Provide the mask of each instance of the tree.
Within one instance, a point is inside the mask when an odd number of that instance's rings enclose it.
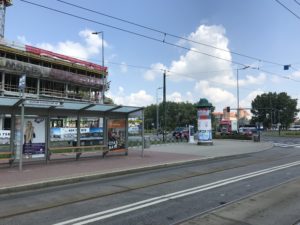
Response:
[[[181,103],[171,102],[166,102],[166,130],[173,130],[177,127],[185,127],[189,125],[194,125],[195,128],[197,125],[197,110],[195,106],[195,104],[189,103],[179,102]],[[156,127],[156,106],[158,105],[151,105],[146,107],[145,110],[145,127],[151,129],[157,128]],[[163,125],[163,105],[161,102],[159,105],[159,122],[161,128]]]
[[[293,99],[284,92],[277,94],[275,91],[274,93],[268,92],[270,93],[265,93],[256,97],[252,102],[252,107],[251,112],[254,114],[250,123],[254,123],[258,122],[263,123],[264,127],[272,128],[272,124],[276,124],[281,123],[284,127],[288,127],[295,119],[295,114],[299,111],[297,108],[297,99]]]

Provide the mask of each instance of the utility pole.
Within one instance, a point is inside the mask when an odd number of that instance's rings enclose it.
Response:
[[[239,133],[239,121],[240,113],[239,98],[239,70],[244,70],[250,67],[251,66],[245,66],[245,67],[238,69],[237,70],[237,75],[236,73],[237,79],[237,130]]]
[[[158,90],[162,89],[162,87],[158,87],[156,90],[156,131],[158,136],[159,128],[159,107],[158,94]]]
[[[164,71],[163,78],[163,142],[165,142],[165,138],[166,122],[166,71]]]

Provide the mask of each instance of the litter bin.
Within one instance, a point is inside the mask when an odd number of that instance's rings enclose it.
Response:
[[[150,141],[150,137],[144,137],[144,148],[150,148],[151,144]]]
[[[260,142],[260,135],[258,134],[254,134],[252,137],[254,142]]]

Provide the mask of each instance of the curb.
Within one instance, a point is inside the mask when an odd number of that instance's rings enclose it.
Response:
[[[99,173],[84,175],[79,175],[71,177],[62,177],[57,179],[40,181],[38,182],[20,185],[18,185],[10,187],[1,187],[0,190],[0,194],[6,194],[10,193],[17,192],[32,190],[41,188],[50,187],[69,184],[77,183],[79,182],[93,180],[101,178],[105,178],[134,173],[139,172],[149,171],[149,170],[165,168],[175,166],[184,165],[216,158],[208,157],[206,158],[185,161],[181,161],[161,164],[154,165],[129,169],[127,169],[116,171],[103,173]]]

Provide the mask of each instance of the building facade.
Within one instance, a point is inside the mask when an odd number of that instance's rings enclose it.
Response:
[[[26,81],[25,90],[26,98],[41,99],[51,99],[85,101],[104,103],[103,93],[107,90],[106,79],[107,75],[107,67],[103,67],[99,65],[38,48],[26,45],[24,46],[15,46],[2,40],[0,43],[0,96],[19,96],[19,82],[21,76],[26,75]]]
[[[20,88],[21,80],[20,78],[26,76],[24,88],[24,93],[26,99],[30,99],[66,101],[86,102],[95,103],[104,103],[104,92],[108,89],[106,84],[107,78],[107,68],[93,63],[56,53],[42,49],[26,45],[17,45],[13,43],[9,43],[2,39],[0,41],[0,96],[5,97],[21,97],[22,93]],[[0,112],[0,130],[9,130],[11,127],[11,119],[10,115],[5,115]]]

